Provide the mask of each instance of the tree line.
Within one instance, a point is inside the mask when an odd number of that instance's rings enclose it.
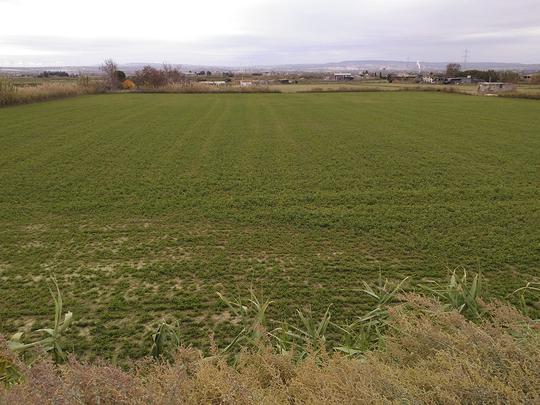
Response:
[[[479,70],[475,69],[463,70],[461,65],[457,63],[452,63],[447,65],[446,72],[446,77],[466,77],[470,76],[472,78],[482,80],[488,82],[497,82],[518,83],[520,79],[520,74],[516,72],[512,71]]]
[[[100,67],[105,76],[105,81],[108,88],[111,89],[128,88],[132,85],[155,88],[164,86],[169,84],[178,83],[186,81],[186,75],[182,73],[179,69],[173,67],[167,64],[163,64],[161,70],[148,65],[144,66],[142,69],[135,71],[134,75],[128,79],[126,73],[118,69],[118,65],[111,59],[107,59]]]

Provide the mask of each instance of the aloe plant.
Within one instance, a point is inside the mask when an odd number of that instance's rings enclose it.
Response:
[[[72,312],[68,312],[63,315],[63,302],[59,287],[55,278],[51,276],[51,280],[54,286],[54,291],[49,284],[48,288],[55,304],[54,319],[54,323],[52,328],[47,328],[39,329],[35,332],[46,335],[44,338],[28,343],[24,343],[22,339],[24,332],[15,333],[8,342],[8,348],[17,353],[22,353],[34,348],[40,347],[47,352],[51,353],[55,363],[61,363],[67,358],[62,346],[62,340],[72,321],[73,316]]]

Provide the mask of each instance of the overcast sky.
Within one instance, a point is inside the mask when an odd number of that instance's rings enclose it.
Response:
[[[378,59],[436,61],[462,61],[465,48],[469,50],[469,61],[540,63],[540,0],[227,0],[182,1],[178,0],[93,0],[89,1],[67,0],[0,0],[0,66],[85,65],[97,64],[110,57],[121,63],[132,62],[158,62],[221,65],[243,65],[328,62],[332,61]]]

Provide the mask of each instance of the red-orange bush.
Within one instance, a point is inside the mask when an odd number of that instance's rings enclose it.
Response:
[[[136,86],[135,84],[132,80],[128,79],[127,79],[122,82],[122,89],[127,90],[131,90],[135,88]]]

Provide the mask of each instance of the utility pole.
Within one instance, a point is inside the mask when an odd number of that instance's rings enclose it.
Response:
[[[467,70],[467,65],[469,54],[469,50],[467,49],[466,48],[464,52],[463,69],[464,71]]]

